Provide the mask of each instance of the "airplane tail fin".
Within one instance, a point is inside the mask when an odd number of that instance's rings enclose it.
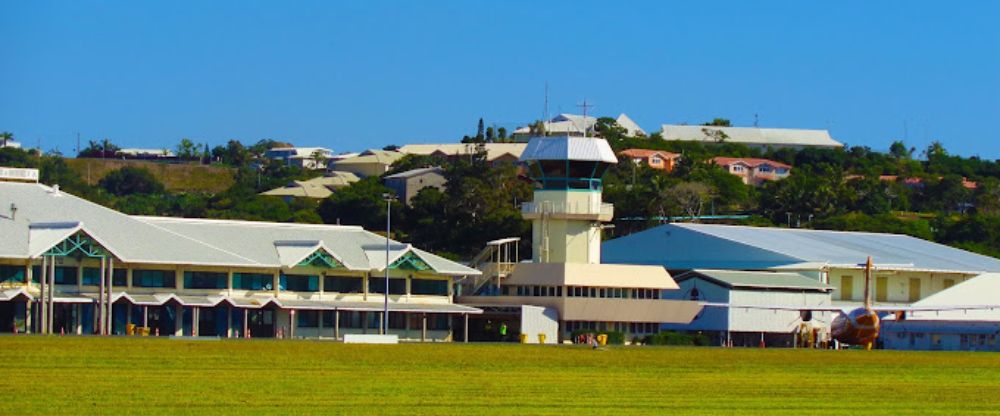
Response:
[[[865,267],[864,286],[864,304],[866,309],[870,309],[872,306],[872,302],[870,290],[872,273],[872,259],[870,255],[867,259]]]

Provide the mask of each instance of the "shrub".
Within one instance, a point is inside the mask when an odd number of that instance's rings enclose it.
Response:
[[[643,343],[647,345],[671,345],[694,346],[707,346],[711,343],[708,335],[697,333],[686,333],[671,331],[665,331],[655,334],[649,335],[644,338]]]
[[[582,329],[571,332],[572,339],[575,340],[578,336],[588,334],[592,334],[596,335],[605,334],[608,336],[607,344],[619,345],[623,345],[625,340],[625,335],[623,332],[615,331],[601,331],[586,329]]]

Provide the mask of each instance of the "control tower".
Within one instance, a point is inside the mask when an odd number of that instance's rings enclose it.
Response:
[[[594,138],[562,136],[558,137],[535,137],[529,143],[519,159],[527,164],[530,176],[536,184],[532,202],[522,204],[522,217],[532,221],[532,257],[535,263],[581,263],[600,264],[601,228],[603,223],[613,219],[613,205],[602,202],[602,176],[609,166],[618,162],[608,143],[604,139]]]

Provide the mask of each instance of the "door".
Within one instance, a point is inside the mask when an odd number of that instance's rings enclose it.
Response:
[[[921,296],[921,279],[915,278],[910,278],[909,281],[909,302],[915,302],[919,300]]]
[[[888,277],[884,276],[877,276],[876,279],[876,301],[883,302],[887,302],[888,281]]]
[[[840,300],[853,300],[853,276],[842,276],[840,282]]]

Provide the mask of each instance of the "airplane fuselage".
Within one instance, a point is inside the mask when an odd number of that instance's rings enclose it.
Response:
[[[831,324],[831,336],[836,340],[845,344],[866,346],[874,342],[879,335],[880,325],[880,321],[878,316],[874,311],[864,308],[857,308],[845,314],[841,314],[836,317]]]

